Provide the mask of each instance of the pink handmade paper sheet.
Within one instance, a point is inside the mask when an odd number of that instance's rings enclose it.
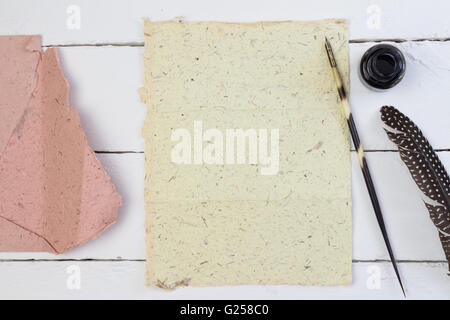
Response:
[[[68,84],[61,70],[56,49],[52,48],[42,52],[39,36],[2,36],[0,42],[0,251],[44,251],[60,254],[91,239],[96,237],[116,221],[121,199],[93,151],[88,145],[75,108],[69,106],[68,95]]]

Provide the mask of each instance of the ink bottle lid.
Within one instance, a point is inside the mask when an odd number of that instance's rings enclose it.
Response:
[[[381,90],[392,88],[401,81],[405,73],[406,68],[406,64],[404,56],[399,49],[391,45],[383,44],[379,44],[368,49],[364,54],[361,60],[360,67],[360,75],[364,82],[370,87]]]

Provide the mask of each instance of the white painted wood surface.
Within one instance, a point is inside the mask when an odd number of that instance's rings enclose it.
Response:
[[[390,264],[386,262],[374,263],[354,263],[353,268],[354,283],[350,286],[337,286],[323,287],[282,285],[276,286],[252,286],[196,287],[182,287],[172,291],[146,287],[142,281],[145,273],[145,262],[138,261],[104,262],[106,261],[32,262],[3,262],[1,267],[0,280],[2,287],[0,294],[0,299],[159,299],[331,299],[335,298],[346,299],[401,299],[403,296],[399,288]],[[444,263],[401,263],[400,268],[405,280],[408,297],[412,299],[445,299],[448,295],[447,276],[441,272],[444,267]],[[69,289],[67,285],[68,277],[68,272],[76,268],[81,276],[80,289]],[[370,277],[376,274],[380,274],[380,281],[372,282]]]
[[[370,1],[353,0],[344,2],[335,1],[184,1],[81,1],[34,1],[0,1],[0,34],[42,34],[45,46],[58,46],[64,71],[71,85],[70,100],[77,108],[90,144],[95,150],[105,152],[97,154],[124,200],[117,223],[97,239],[59,256],[41,253],[0,253],[0,298],[149,298],[153,299],[198,298],[257,298],[266,299],[352,298],[361,299],[402,297],[387,255],[354,153],[352,163],[354,283],[348,287],[254,286],[207,288],[181,288],[171,292],[144,287],[144,225],[143,190],[144,168],[143,141],[140,136],[140,128],[145,115],[145,106],[140,103],[136,90],[141,86],[143,42],[141,17],[162,20],[183,16],[188,20],[250,21],[265,20],[303,20],[333,17],[345,17],[350,19],[351,102],[356,122],[368,153],[368,159],[383,208],[388,230],[407,290],[408,298],[450,299],[450,277],[446,276],[447,267],[436,231],[421,200],[420,195],[396,152],[386,151],[395,149],[383,132],[379,118],[379,106],[386,104],[394,105],[411,117],[423,130],[439,154],[445,166],[450,169],[450,40],[450,21],[447,17],[450,6],[448,1]],[[395,44],[406,54],[407,72],[404,80],[396,88],[384,93],[371,91],[361,84],[357,72],[361,55],[377,39],[409,40]],[[82,283],[81,290],[69,290],[66,285],[68,275],[65,269],[71,265],[80,266]],[[67,8],[71,5],[79,6],[81,15],[81,30],[70,30],[66,28]],[[380,273],[380,289],[369,289],[371,281],[377,276],[378,269]],[[379,12],[379,28],[374,27],[374,15]]]

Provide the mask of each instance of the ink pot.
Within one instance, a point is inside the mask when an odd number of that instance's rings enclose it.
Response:
[[[406,68],[406,64],[404,56],[399,49],[391,45],[383,44],[379,44],[368,49],[362,57],[360,65],[360,75],[364,83],[370,87],[375,89],[382,90],[388,89],[393,87],[401,81],[405,73]]]

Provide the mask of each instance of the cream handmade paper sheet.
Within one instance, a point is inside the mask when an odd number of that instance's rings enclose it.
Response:
[[[144,124],[146,178],[145,183],[147,249],[147,284],[167,288],[183,285],[201,286],[251,284],[281,284],[326,285],[347,284],[351,283],[351,205],[349,143],[347,130],[324,46],[324,36],[328,37],[333,47],[339,66],[348,87],[348,47],[345,20],[325,20],[313,22],[269,22],[247,23],[187,22],[145,22],[144,87],[140,89],[141,99],[147,106],[147,117]]]

